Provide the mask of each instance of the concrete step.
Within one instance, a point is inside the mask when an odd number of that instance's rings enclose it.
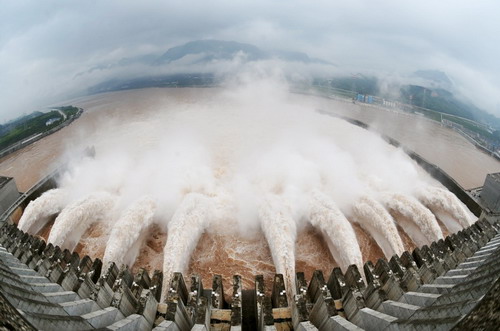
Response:
[[[151,330],[152,327],[143,316],[137,314],[133,314],[125,318],[118,321],[106,327],[106,329],[110,330],[131,331],[140,331]]]
[[[389,327],[391,323],[392,323],[398,320],[394,317],[369,308],[362,308],[359,312],[361,318],[363,322],[362,328],[369,331],[376,331],[383,330]]]
[[[12,256],[13,259],[2,259],[2,263],[12,269],[12,267],[22,269],[26,269],[31,270],[24,264],[20,262]]]
[[[486,247],[479,250],[473,255],[474,257],[490,255],[490,254],[495,252],[497,249],[497,247],[493,247],[489,246],[491,247]]]
[[[479,286],[472,287],[459,291],[453,291],[450,293],[441,295],[433,304],[451,304],[455,302],[459,302],[467,300],[477,300],[483,296],[487,292],[490,287],[482,284],[477,285]]]
[[[27,312],[22,312],[22,314],[31,324],[36,325],[37,329],[42,330],[88,330],[93,329],[92,325],[87,322],[86,320],[79,316],[60,316],[48,315],[39,313]]]
[[[445,275],[446,276],[453,276],[464,275],[468,275],[473,272],[476,268],[475,267],[473,268],[467,268],[453,269],[448,271]]]
[[[458,275],[456,276],[441,276],[437,278],[434,280],[434,284],[445,284],[454,285],[462,282],[466,280],[467,276],[468,275]]]
[[[418,288],[418,292],[427,293],[441,294],[450,292],[454,286],[453,284],[425,284]]]
[[[489,242],[489,243],[496,242],[500,242],[500,238],[499,234],[495,235]]]
[[[0,259],[3,260],[17,259],[12,253],[7,250],[1,250],[0,253]]]
[[[4,284],[17,287],[23,289],[31,291],[32,289],[30,285],[23,281],[17,276],[14,274],[8,274],[2,271],[1,273],[0,271],[0,285]]]
[[[405,292],[399,301],[400,302],[422,307],[430,306],[436,299],[440,297],[440,295],[438,294],[429,293],[413,292]]]
[[[66,312],[69,316],[79,316],[93,312],[101,309],[93,300],[89,299],[83,299],[79,300],[66,302],[63,302],[59,304]]]
[[[39,274],[35,271],[26,266],[23,263],[21,267],[10,267],[10,270],[16,274],[20,276],[22,275],[33,276],[39,276]]]
[[[455,285],[454,291],[462,291],[480,285],[485,286],[489,288],[493,282],[497,279],[499,274],[498,270],[487,270],[483,273],[479,274],[475,274],[468,277],[461,283]]]
[[[60,307],[58,304],[53,303],[49,302],[46,298],[42,296],[38,298],[40,300],[27,298],[26,296],[19,296],[3,292],[3,293],[8,299],[11,304],[15,307],[24,311],[31,312],[49,314],[56,314],[67,315]]]
[[[3,273],[18,277],[20,276],[13,271],[6,265],[0,262],[0,272]]]
[[[481,249],[498,248],[500,247],[500,240],[495,240],[497,241],[491,241],[486,244],[486,245],[481,248]]]
[[[467,262],[479,261],[482,262],[486,261],[487,256],[473,256],[468,258],[464,261]]]
[[[60,303],[74,301],[80,300],[80,299],[76,293],[71,291],[63,291],[59,292],[53,292],[43,293],[43,295],[49,302],[56,303]]]
[[[107,307],[107,308],[95,311],[81,316],[84,320],[88,322],[92,327],[97,329],[106,327],[124,318],[124,317],[118,309],[114,307]]]
[[[399,319],[407,319],[415,313],[415,311],[421,308],[420,306],[413,305],[401,302],[391,301],[393,300],[387,300],[382,303],[383,309],[386,314],[390,315]]]
[[[24,300],[21,299],[17,300],[12,300],[11,303],[18,309],[28,312],[39,313],[49,315],[66,316],[68,315],[63,308],[58,305],[53,303],[34,300]]]
[[[3,246],[1,246],[0,252],[0,256],[4,254],[8,254],[13,255]]]
[[[417,311],[412,317],[414,319],[439,319],[451,317],[460,317],[468,314],[477,303],[477,300],[469,300],[461,302],[455,302],[451,304],[441,305],[433,305],[429,307],[423,308]]]
[[[37,275],[20,275],[20,279],[26,283],[28,284],[39,283],[37,284],[44,283],[51,283],[50,280],[45,277]]]
[[[457,322],[461,317],[447,317],[449,318],[435,319],[413,319],[406,321],[398,321],[390,325],[386,330],[389,331],[399,331],[403,330],[408,331],[416,331],[414,330],[423,331],[446,330],[450,330]]]
[[[0,287],[2,290],[2,292],[8,295],[12,295],[24,297],[28,299],[31,299],[44,301],[46,300],[44,295],[32,289],[24,284],[20,283],[23,286],[18,286],[13,284],[9,284],[5,282],[1,281],[0,282]]]
[[[455,269],[467,269],[476,268],[482,265],[484,263],[481,261],[471,261],[469,262],[464,262],[458,265]]]
[[[33,283],[29,284],[33,289],[34,290],[40,293],[45,293],[62,292],[64,291],[62,287],[58,284],[56,283],[45,282],[43,283]]]

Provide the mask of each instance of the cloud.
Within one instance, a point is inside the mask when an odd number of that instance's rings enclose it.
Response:
[[[31,111],[48,103],[57,102],[81,90],[104,76],[123,75],[123,69],[103,71],[95,75],[74,76],[97,66],[105,66],[125,58],[132,58],[149,54],[161,54],[169,48],[192,40],[207,39],[233,40],[253,44],[261,48],[302,52],[337,64],[345,71],[373,71],[383,75],[408,73],[421,69],[443,70],[457,83],[459,91],[491,112],[499,112],[500,64],[497,60],[500,46],[494,42],[500,29],[500,22],[495,15],[500,11],[500,4],[494,1],[471,2],[467,1],[414,2],[374,1],[361,0],[344,2],[294,0],[285,2],[243,1],[215,1],[203,3],[191,1],[100,1],[70,2],[46,1],[42,3],[33,1],[2,2],[0,14],[0,94],[2,101],[0,108],[0,121]],[[141,68],[130,69],[131,74]]]

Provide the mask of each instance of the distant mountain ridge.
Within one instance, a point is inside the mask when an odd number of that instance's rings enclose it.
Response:
[[[316,58],[311,58],[308,54],[300,52],[279,50],[267,51],[261,49],[254,45],[232,41],[210,40],[197,40],[169,48],[168,50],[161,55],[149,54],[128,58],[126,57],[110,63],[105,63],[94,66],[83,72],[77,73],[74,78],[95,72],[127,67],[131,65],[144,65],[151,68],[162,66],[175,65],[177,61],[181,62],[184,61],[181,65],[192,65],[196,64],[207,65],[220,61],[229,61],[237,57],[244,62],[259,61],[277,59],[288,62],[294,62],[308,64],[318,64],[336,66],[336,65],[328,61]],[[144,79],[144,77],[134,77]]]
[[[204,54],[204,61],[216,60],[229,60],[235,57],[240,52],[244,54],[250,60],[261,60],[267,57],[266,56],[265,52],[253,45],[230,41],[206,40],[200,40],[198,41],[192,41],[182,45],[173,47],[169,49],[161,56],[157,59],[156,64],[170,63],[181,59],[189,55],[193,55]]]
[[[90,94],[116,90],[151,87],[204,86],[218,84],[215,72],[210,70],[210,64],[222,61],[230,61],[238,57],[243,62],[260,61],[278,59],[283,61],[310,64],[335,65],[327,61],[309,57],[306,53],[290,51],[265,51],[254,45],[232,41],[210,40],[197,40],[170,48],[160,56],[150,54],[132,58],[123,58],[113,63],[99,65],[91,68],[85,72],[81,72],[75,76],[89,74],[95,71],[107,70],[119,67],[125,67],[138,64],[153,68],[171,65],[174,69],[179,64],[185,67],[192,65],[206,65],[206,69],[195,72],[150,75],[146,75],[142,77],[122,78],[111,79],[97,84],[87,89]]]
[[[419,70],[414,72],[411,76],[413,78],[419,78],[425,80],[432,87],[439,87],[445,89],[450,89],[453,87],[453,83],[448,76],[444,72],[437,70]]]
[[[89,69],[87,73],[97,70],[107,70],[117,67],[126,67],[139,64],[146,66],[156,73],[140,76],[110,79],[99,83],[88,89],[89,94],[117,90],[152,87],[214,86],[219,84],[221,78],[216,73],[216,69],[210,65],[225,61],[236,59],[242,63],[277,59],[286,62],[309,64],[336,65],[324,60],[309,57],[306,53],[289,51],[264,50],[254,45],[234,41],[212,40],[196,40],[172,47],[162,54],[148,54],[131,58],[123,58],[113,63],[100,65]],[[471,119],[484,123],[488,123],[500,130],[500,119],[453,95],[451,91],[455,91],[453,82],[443,71],[426,69],[416,71],[409,75],[402,77],[405,83],[395,80],[389,84],[391,88],[384,91],[380,91],[380,79],[374,76],[370,77],[358,74],[350,77],[331,77],[328,84],[333,87],[364,94],[379,96],[430,109]],[[174,72],[162,74],[157,68],[170,66]]]
[[[215,60],[230,60],[240,54],[244,56],[247,61],[254,61],[271,59],[276,58],[287,61],[294,62],[332,64],[324,60],[314,58],[310,58],[307,54],[299,52],[283,51],[265,51],[253,45],[249,44],[232,41],[210,40],[199,40],[192,41],[182,45],[173,47],[167,50],[163,55],[159,57],[155,64],[162,64],[174,62],[190,55],[202,55],[203,57],[197,60],[197,63],[204,62],[209,62]]]

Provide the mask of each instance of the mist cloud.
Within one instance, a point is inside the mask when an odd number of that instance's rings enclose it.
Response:
[[[77,144],[68,143],[67,154],[62,159],[67,161],[67,169],[59,180],[58,188],[43,195],[28,206],[19,223],[22,230],[42,228],[48,221],[48,213],[58,213],[51,230],[48,240],[72,251],[81,240],[84,233],[93,225],[102,226],[91,254],[96,254],[97,248],[106,246],[103,259],[108,262],[119,256],[118,262],[133,264],[153,224],[168,233],[163,255],[164,289],[168,289],[171,272],[187,270],[190,258],[203,233],[224,233],[233,238],[264,236],[267,240],[276,271],[283,274],[288,290],[294,292],[295,262],[295,244],[298,234],[311,224],[321,231],[334,258],[344,271],[350,263],[362,266],[362,256],[358,240],[351,223],[356,223],[371,235],[387,257],[402,253],[404,246],[390,210],[404,215],[413,226],[408,236],[420,243],[428,243],[443,237],[437,220],[428,208],[447,217],[447,228],[457,230],[472,223],[474,218],[462,203],[451,193],[444,189],[401,150],[389,145],[378,135],[335,117],[327,116],[316,111],[315,102],[300,103],[290,94],[283,76],[269,76],[254,71],[245,73],[224,89],[184,90],[180,92],[161,89],[136,91],[138,97],[143,92],[144,99],[116,108],[115,116],[98,116],[99,124],[88,126]],[[82,159],[78,153],[87,145],[95,146],[96,156]],[[143,103],[156,98],[160,103],[148,108]],[[186,97],[194,92],[195,98]]]
[[[331,2],[324,1],[254,2],[214,1],[209,3],[183,1],[108,1],[62,2],[52,1],[3,1],[0,6],[0,89],[1,93],[0,120],[4,120],[71,96],[105,79],[147,74],[150,69],[137,64],[126,67],[106,67],[124,58],[132,58],[150,54],[159,56],[169,48],[192,40],[207,39],[233,40],[253,44],[263,49],[300,51],[336,64],[347,73],[369,71],[384,74],[405,74],[421,69],[434,69],[443,71],[452,78],[457,90],[490,112],[500,113],[500,65],[497,60],[500,46],[495,42],[500,25],[496,15],[500,10],[500,5],[494,1],[471,2],[465,1],[416,2],[370,1]],[[108,68],[86,75],[77,75],[97,66]],[[287,71],[295,71],[294,66],[283,65]]]

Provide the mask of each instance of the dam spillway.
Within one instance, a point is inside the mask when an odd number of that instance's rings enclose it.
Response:
[[[155,209],[165,205],[149,200],[147,195],[133,197],[124,203],[115,195],[110,197],[100,185],[73,197],[72,201],[57,203],[69,195],[67,189],[76,189],[78,185],[55,185],[38,190],[32,197],[25,193],[26,200],[21,205],[29,217],[27,202],[36,196],[44,213],[33,213],[35,223],[49,216],[62,215],[52,237],[47,223],[42,228],[49,243],[31,236],[35,234],[28,217],[20,223],[18,229],[6,228],[7,236],[23,243],[23,249],[10,242],[5,244],[14,257],[27,248],[41,253],[43,261],[31,265],[41,277],[48,277],[48,287],[37,287],[39,283],[44,283],[43,278],[33,278],[33,285],[19,284],[19,288],[41,290],[57,297],[57,304],[64,307],[76,305],[85,309],[64,311],[71,316],[70,320],[80,323],[73,328],[146,329],[154,327],[169,329],[213,329],[217,330],[244,329],[316,329],[330,329],[332,325],[352,328],[356,327],[371,328],[370,318],[375,315],[393,324],[391,318],[377,313],[393,316],[385,306],[388,300],[387,291],[391,290],[390,298],[397,299],[398,295],[413,292],[437,291],[446,286],[435,286],[430,290],[422,285],[433,284],[435,274],[443,275],[446,269],[442,267],[443,252],[453,251],[453,240],[442,234],[468,231],[468,236],[454,239],[456,247],[462,247],[464,242],[482,240],[463,254],[471,254],[487,241],[482,237],[489,238],[497,229],[481,221],[471,230],[466,230],[473,223],[455,197],[438,185],[422,186],[422,190],[402,195],[396,190],[384,190],[383,182],[372,176],[364,176],[363,195],[356,197],[355,219],[347,219],[345,209],[339,207],[342,196],[336,195],[334,199],[316,186],[306,184],[299,199],[292,199],[294,194],[281,194],[298,182],[304,184],[315,183],[316,176],[301,177],[291,176],[280,182],[271,180],[274,184],[264,188],[273,190],[272,194],[262,195],[264,203],[250,205],[254,207],[253,216],[261,222],[262,230],[272,251],[272,261],[278,274],[246,277],[227,275],[201,279],[199,275],[192,276],[185,270],[193,244],[201,234],[215,224],[208,215],[219,214],[221,203],[228,202],[224,189],[214,194],[192,190],[187,190],[171,211],[170,233],[178,231],[164,255],[163,271],[148,272],[127,267],[137,254],[137,244],[144,240],[142,228],[138,227],[132,237],[119,230],[121,226],[126,226],[128,232],[137,224],[146,226],[156,220],[150,216]],[[304,240],[293,221],[301,217],[307,218],[325,240],[332,237],[332,227],[339,231],[345,227],[343,241],[328,242],[328,248],[323,255],[325,259],[333,257],[340,267],[307,274],[302,273],[303,269],[293,262],[301,252],[301,247],[293,252],[293,242]],[[102,225],[106,227],[106,219],[114,217],[107,214],[110,206],[121,204],[122,208],[115,224],[118,233],[124,237],[115,236],[117,243],[109,254],[86,256],[91,253],[77,254],[72,251],[78,239],[70,238],[67,226],[71,224],[88,226],[94,217],[102,220]],[[365,256],[360,257],[360,246],[353,244],[359,230],[377,238],[375,246],[386,248],[370,264]],[[58,308],[36,315],[42,297],[35,296],[36,302],[26,306],[26,314],[33,323],[53,323],[66,314]],[[439,181],[457,196],[464,192],[444,172],[414,155],[409,156],[435,177],[443,176]],[[418,276],[408,277],[413,285],[399,285],[403,290],[399,292],[397,286],[385,285],[388,278],[399,283],[400,279],[384,276],[383,271],[393,274],[399,272],[399,278],[409,269],[417,270]],[[387,228],[393,226],[392,218],[402,214],[414,227],[413,238],[403,237],[400,229]],[[438,224],[432,215],[428,217],[429,210],[439,210],[450,198],[454,198],[453,207],[448,208],[448,224]],[[290,159],[279,160],[278,164],[301,164],[303,170],[311,169],[311,162],[292,155]],[[346,284],[346,278],[349,284],[358,288],[352,298],[344,297],[347,292],[333,290]],[[477,204],[462,197],[461,201],[479,217]],[[426,294],[411,294],[392,301],[406,303],[414,297],[420,298]],[[7,258],[13,266],[12,273],[24,268],[6,253]],[[61,200],[50,198],[43,194],[49,188],[56,189],[50,193],[63,198]],[[409,241],[419,242],[420,251],[406,246]],[[360,164],[366,164],[366,159],[360,153],[353,155]],[[213,170],[219,176],[229,173],[225,167]],[[452,266],[453,259],[448,265],[453,273],[460,273],[458,265]],[[66,294],[66,299],[59,298],[55,292],[75,292]],[[403,182],[416,177],[395,176]],[[427,210],[427,215],[420,218],[414,217],[423,210]],[[349,303],[365,302],[355,309]],[[396,164],[403,169],[410,163],[406,162]],[[296,210],[297,202],[306,202],[300,205],[304,209]],[[225,231],[220,222],[215,231]],[[401,183],[389,176],[387,182]],[[454,324],[466,311],[462,312],[455,317]],[[444,330],[451,324],[442,320]],[[385,264],[376,259],[385,255]],[[68,318],[63,320],[59,326],[69,323]],[[429,262],[436,271],[428,271]],[[239,195],[240,202],[249,197]],[[413,301],[413,306],[422,307],[427,305],[420,305]],[[77,228],[77,237],[81,235],[82,230]],[[495,247],[495,238],[488,249]],[[354,235],[347,230],[352,227],[355,231]],[[397,173],[398,167],[388,167]],[[475,257],[465,263],[480,260]],[[397,259],[402,260],[398,272],[398,267]],[[272,177],[279,177],[280,173],[275,172]],[[116,192],[128,191],[120,187]],[[115,226],[110,226],[111,234],[115,230]],[[333,276],[339,282],[330,282]],[[130,181],[135,185],[141,180]],[[191,238],[187,246],[185,238]],[[349,163],[358,168],[358,163]],[[81,180],[76,184],[87,184]],[[274,224],[268,221],[280,220]],[[51,241],[62,246],[56,247]],[[112,169],[104,169],[106,174]],[[131,185],[125,189],[138,187]],[[438,306],[440,312],[445,308]],[[421,308],[407,307],[416,310]],[[167,154],[175,158],[175,154]]]

